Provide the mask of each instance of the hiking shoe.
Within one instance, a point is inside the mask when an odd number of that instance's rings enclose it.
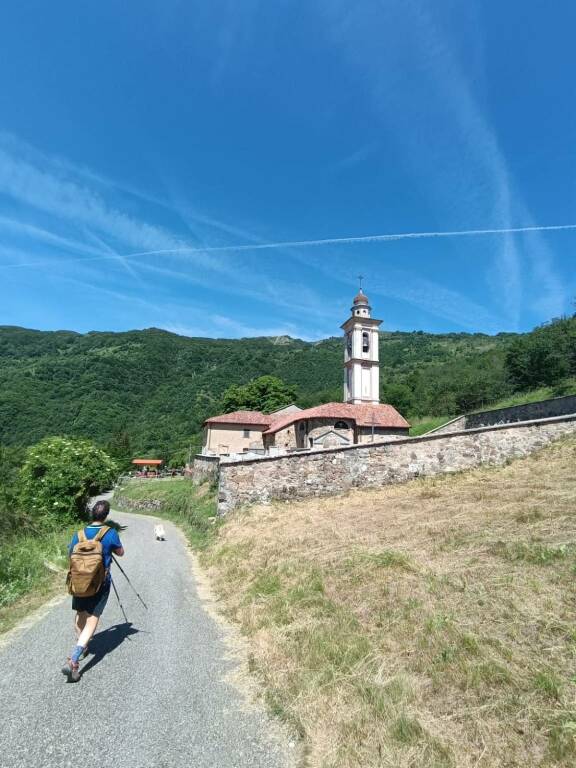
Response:
[[[65,664],[62,668],[62,673],[68,678],[68,682],[78,682],[80,678],[80,672],[78,663],[74,663],[69,657]]]

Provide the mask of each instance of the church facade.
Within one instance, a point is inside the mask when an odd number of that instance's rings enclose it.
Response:
[[[372,318],[368,299],[361,289],[353,301],[350,316],[342,326],[344,333],[344,369],[343,402],[326,404],[303,410],[293,404],[268,415],[253,411],[238,411],[209,418],[204,424],[203,454],[235,457],[239,455],[276,455],[289,452],[367,443],[377,440],[407,437],[410,425],[393,406],[379,403],[379,327],[382,321]]]

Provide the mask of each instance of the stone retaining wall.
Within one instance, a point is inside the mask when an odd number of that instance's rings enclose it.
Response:
[[[466,429],[466,414],[453,419],[450,421],[424,434],[429,435],[447,434],[462,431]]]
[[[132,510],[141,511],[157,511],[162,505],[162,501],[157,499],[131,499],[120,496],[114,497],[113,506],[118,509],[128,511]]]
[[[484,426],[490,426],[498,424],[509,423],[548,418],[571,414],[576,414],[576,395],[570,395],[521,405],[470,414],[466,415],[466,429],[472,429]]]
[[[220,457],[216,456],[208,456],[199,454],[195,456],[192,466],[191,478],[195,482],[199,483],[209,479],[217,479],[220,462]]]
[[[473,413],[460,416],[429,432],[428,435],[437,434],[445,434],[466,429],[475,429],[481,427],[543,419],[572,414],[576,414],[576,395],[570,395],[519,405]]]
[[[239,462],[221,464],[218,509],[219,514],[223,514],[243,504],[268,502],[274,499],[300,499],[313,496],[340,494],[353,487],[375,487],[407,481],[413,478],[463,470],[485,464],[498,465],[509,459],[524,456],[565,435],[576,433],[576,415],[477,429],[349,447],[322,450],[301,454]]]

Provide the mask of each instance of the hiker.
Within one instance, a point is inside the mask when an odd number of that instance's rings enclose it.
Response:
[[[119,557],[124,556],[124,549],[116,530],[104,524],[110,510],[110,503],[104,499],[95,503],[91,510],[91,524],[75,533],[68,548],[70,559],[70,568],[68,576],[68,590],[73,595],[72,608],[76,613],[75,620],[76,644],[62,669],[70,682],[77,682],[80,678],[79,661],[87,656],[89,643],[96,630],[109,596],[111,585],[110,568],[113,554]]]

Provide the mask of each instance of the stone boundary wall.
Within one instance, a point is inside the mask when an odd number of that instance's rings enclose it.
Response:
[[[131,499],[120,496],[116,497],[113,502],[113,506],[121,511],[128,511],[132,510],[141,511],[156,511],[160,509],[162,505],[162,501],[157,499]]]
[[[576,395],[569,395],[525,404],[467,414],[456,418],[427,433],[427,435],[438,434],[446,434],[465,429],[473,429],[486,426],[490,426],[563,416],[576,413]]]
[[[321,450],[308,453],[233,463],[221,464],[218,504],[218,514],[224,514],[244,504],[266,503],[276,499],[285,500],[339,494],[356,487],[375,487],[403,482],[419,477],[460,471],[486,464],[493,465],[502,464],[512,458],[522,457],[565,435],[576,433],[576,415],[467,430],[446,434],[429,435],[366,445]]]
[[[466,429],[466,415],[462,415],[455,418],[436,428],[425,433],[425,436],[441,434],[448,434],[462,431]]]
[[[211,479],[217,479],[220,462],[220,457],[216,456],[208,456],[199,454],[195,455],[192,467],[191,477],[193,481],[199,483]]]
[[[484,426],[549,418],[571,414],[576,414],[576,395],[569,395],[525,404],[476,413],[466,414],[466,429],[472,429]]]

